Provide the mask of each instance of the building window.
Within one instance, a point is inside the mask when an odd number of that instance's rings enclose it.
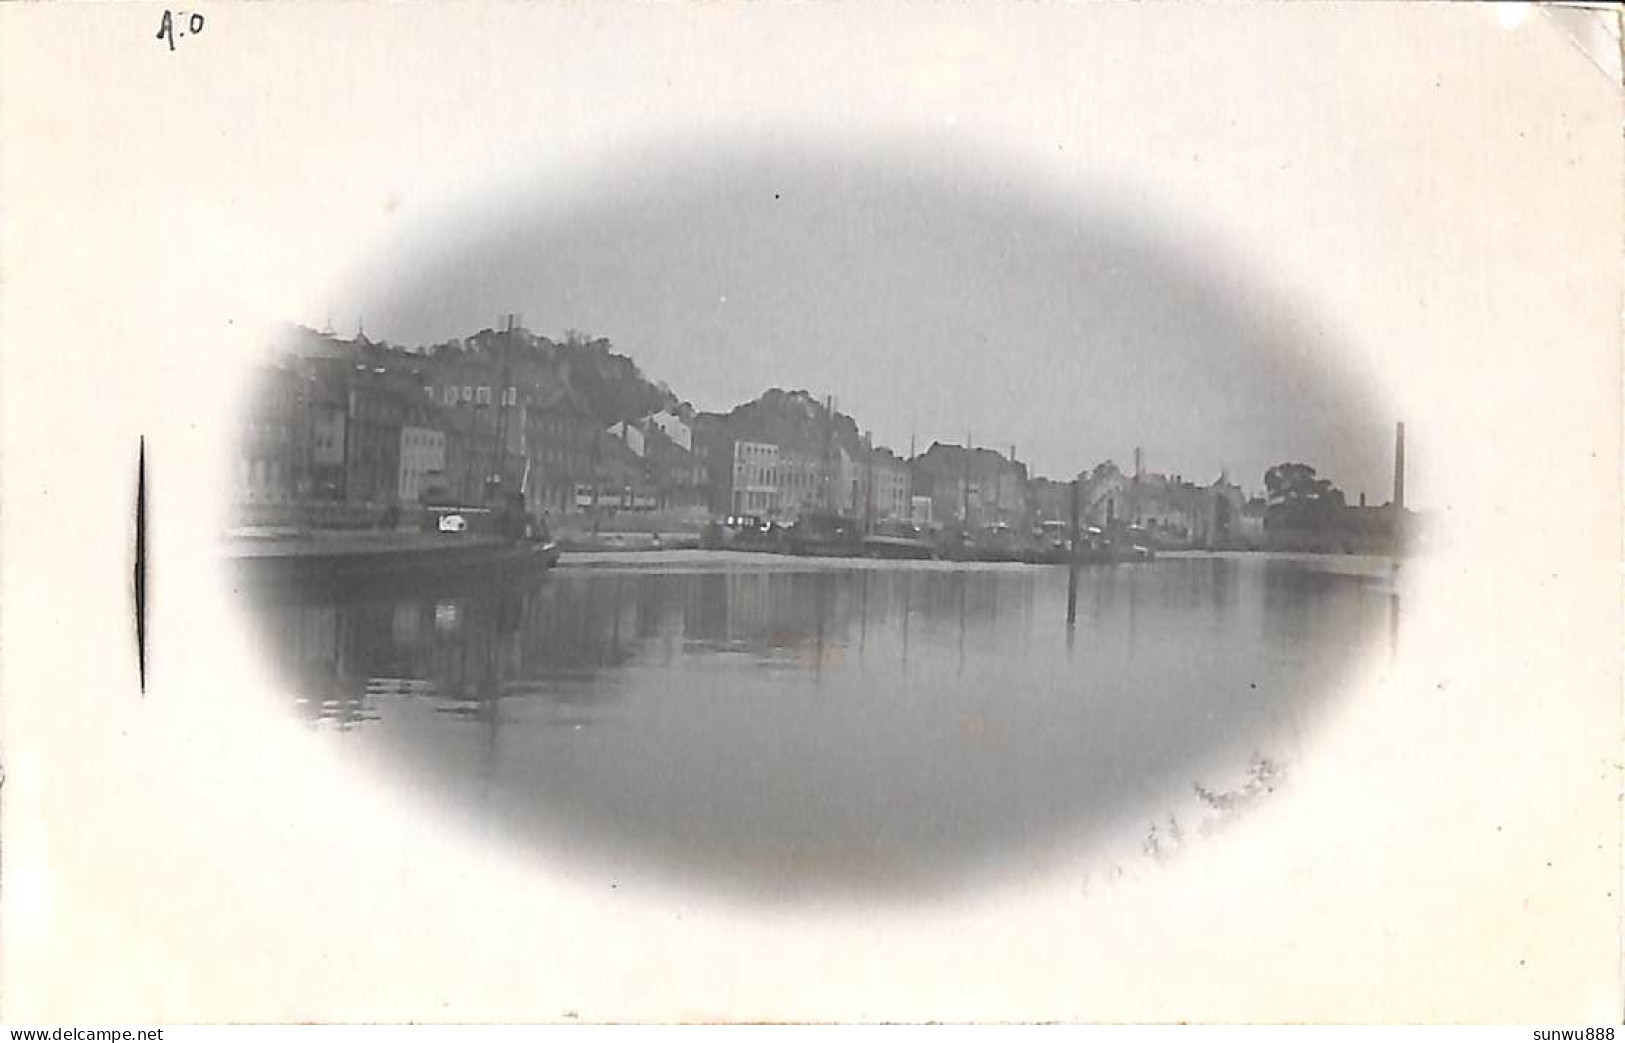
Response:
[[[491,405],[492,399],[491,388],[487,386],[482,386],[477,389],[476,399],[477,404],[484,405]]]
[[[461,400],[466,403],[473,401],[473,388],[470,386],[463,386],[461,390]]]
[[[513,386],[509,386],[506,390],[504,398],[503,404],[509,406],[513,406],[517,405],[517,387]]]
[[[456,404],[457,399],[457,388],[448,385],[444,390],[443,400],[446,405]]]

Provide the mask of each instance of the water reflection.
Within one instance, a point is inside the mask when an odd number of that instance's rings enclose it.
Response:
[[[1021,567],[952,568],[930,565],[715,567],[696,570],[560,569],[538,584],[368,601],[262,606],[258,611],[269,648],[301,712],[354,748],[428,772],[438,792],[500,835],[554,850],[582,850],[787,896],[813,889],[925,888],[1136,816],[1157,815],[1151,846],[1161,853],[1227,794],[1257,795],[1260,762],[1267,782],[1299,755],[1309,727],[1356,657],[1393,625],[1387,565],[1218,557],[1082,570],[1075,593],[1081,612],[1067,625],[1067,571]]]

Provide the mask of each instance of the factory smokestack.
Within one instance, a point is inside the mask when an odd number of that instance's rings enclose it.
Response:
[[[1394,459],[1394,480],[1393,503],[1397,509],[1403,510],[1405,505],[1405,426],[1403,422],[1398,422],[1396,428]]]

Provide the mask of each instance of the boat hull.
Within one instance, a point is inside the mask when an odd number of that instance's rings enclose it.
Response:
[[[485,589],[495,584],[532,581],[556,564],[560,554],[555,544],[491,539],[471,539],[399,546],[264,549],[228,556],[231,581],[236,591],[275,601],[383,596]]]
[[[861,544],[845,542],[828,542],[812,540],[801,540],[791,539],[789,546],[790,553],[797,556],[839,558],[860,558],[865,553]]]
[[[863,539],[862,552],[868,557],[892,560],[930,560],[936,556],[936,550],[929,542],[898,537],[872,536]]]

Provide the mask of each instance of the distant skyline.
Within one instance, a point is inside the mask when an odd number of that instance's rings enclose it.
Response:
[[[1306,303],[1275,299],[1266,272],[1238,271],[1223,258],[1192,256],[1186,232],[1167,216],[1131,211],[1112,199],[1038,193],[1005,176],[899,150],[862,156],[818,154],[786,146],[702,159],[648,152],[606,175],[589,194],[541,185],[485,199],[417,234],[435,246],[406,248],[340,290],[329,313],[299,318],[349,336],[362,320],[369,337],[420,346],[472,334],[514,311],[533,332],[557,338],[568,328],[603,337],[700,410],[726,410],[772,386],[830,396],[881,442],[901,452],[940,441],[1015,450],[1035,473],[1063,479],[1109,458],[1129,469],[1135,445],[1143,447],[1147,469],[1209,483],[1223,470],[1249,490],[1259,489],[1265,468],[1287,460],[1307,462],[1356,500],[1363,491],[1376,504],[1389,498],[1394,420],[1355,378],[1352,348],[1331,342]]]

